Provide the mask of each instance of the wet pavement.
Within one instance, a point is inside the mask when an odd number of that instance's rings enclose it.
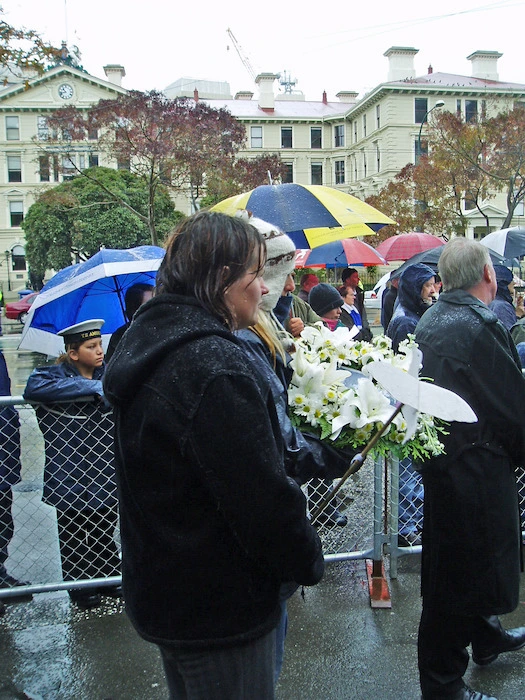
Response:
[[[371,609],[363,561],[330,563],[323,580],[317,587],[306,590],[305,599],[297,593],[289,603],[290,624],[283,670],[277,691],[277,700],[374,700],[385,697],[395,700],[419,700],[416,650],[418,621],[420,612],[419,587],[419,555],[403,557],[399,562],[398,580],[390,581],[393,609]],[[0,700],[30,699],[37,700],[154,700],[168,697],[157,647],[141,640],[132,629],[120,603],[108,598],[101,608],[90,611],[80,611],[70,604],[65,592],[36,594],[32,602],[8,605],[6,616],[0,619]],[[478,668],[471,662],[465,679],[476,689],[491,693],[500,700],[523,700],[525,696],[525,650],[503,655],[488,667]],[[525,625],[525,587],[522,583],[520,607],[514,613],[503,618],[504,627]]]

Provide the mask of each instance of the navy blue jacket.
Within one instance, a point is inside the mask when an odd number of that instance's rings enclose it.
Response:
[[[96,368],[93,380],[82,377],[73,365],[65,363],[37,368],[30,374],[24,394],[26,400],[37,403],[35,410],[45,443],[45,460],[43,501],[61,510],[98,510],[117,507],[117,500],[113,458],[113,424],[112,411],[102,399],[102,379],[104,368]]]
[[[408,266],[401,275],[398,288],[398,303],[385,334],[392,339],[392,348],[396,353],[400,343],[407,338],[407,334],[414,334],[417,323],[429,307],[421,298],[421,291],[425,282],[435,276],[435,272],[426,265],[420,263]]]

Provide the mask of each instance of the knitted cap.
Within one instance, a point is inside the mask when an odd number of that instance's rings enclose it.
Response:
[[[266,242],[267,256],[263,277],[265,284],[269,290],[268,294],[264,295],[261,302],[261,308],[266,311],[272,311],[277,303],[285,285],[287,276],[294,271],[296,250],[295,245],[291,239],[278,228],[271,224],[258,218],[251,216],[249,212],[244,210],[236,214],[244,218],[248,218],[249,223],[257,229],[263,236]]]
[[[313,310],[320,316],[322,316],[331,310],[342,306],[344,302],[340,294],[335,288],[328,284],[324,283],[320,283],[312,288],[309,294],[309,303]]]

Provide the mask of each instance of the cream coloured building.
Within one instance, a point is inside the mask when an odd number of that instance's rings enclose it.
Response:
[[[181,78],[165,89],[167,97],[187,96],[204,101],[215,107],[226,107],[246,128],[246,146],[241,156],[252,157],[266,153],[279,153],[288,167],[287,180],[305,184],[322,184],[342,189],[362,199],[377,192],[407,164],[417,160],[420,145],[425,148],[425,124],[437,102],[445,104],[439,109],[460,110],[468,119],[487,111],[509,108],[525,101],[525,84],[511,84],[499,80],[497,61],[501,54],[493,51],[476,51],[468,57],[472,65],[470,77],[434,72],[430,66],[421,74],[416,71],[417,48],[392,47],[385,52],[386,80],[361,98],[351,90],[341,90],[332,100],[323,92],[316,101],[308,100],[289,83],[272,73],[257,75],[253,89],[231,95],[229,84]],[[24,288],[27,280],[22,220],[38,192],[72,175],[58,158],[46,159],[35,142],[46,137],[46,114],[69,103],[82,108],[126,92],[122,85],[125,69],[118,65],[105,66],[106,79],[97,78],[70,66],[60,65],[39,76],[4,74],[5,83],[0,93],[0,281],[4,290]],[[88,135],[88,143],[78,145],[76,165],[80,168],[95,164],[113,166],[96,148],[97,133]],[[498,196],[486,204],[492,229],[499,229],[504,218],[504,197]],[[473,236],[485,221],[475,210],[467,213],[471,223],[468,234]],[[192,211],[188,198],[176,197],[176,207],[188,214]],[[525,223],[522,205],[513,223]]]

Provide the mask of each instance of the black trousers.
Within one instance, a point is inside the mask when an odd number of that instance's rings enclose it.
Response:
[[[418,662],[421,688],[424,700],[444,700],[453,695],[464,686],[462,679],[469,662],[468,646],[470,643],[479,655],[483,657],[483,652],[496,646],[503,632],[497,616],[466,616],[449,614],[438,608],[432,608],[424,604],[419,628],[418,645]]]
[[[63,577],[64,581],[87,579],[120,575],[120,559],[114,537],[118,519],[117,507],[100,510],[57,510],[58,534]]]

